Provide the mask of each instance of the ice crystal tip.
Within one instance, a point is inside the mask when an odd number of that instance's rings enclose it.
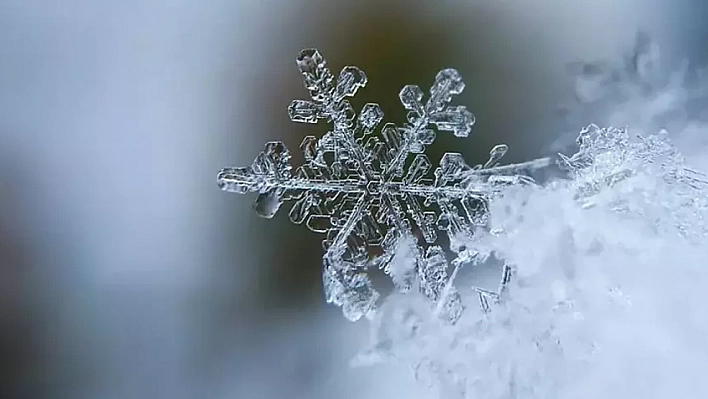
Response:
[[[379,268],[388,273],[399,290],[406,291],[414,287],[433,302],[440,316],[454,322],[463,312],[460,294],[451,284],[455,274],[462,265],[477,259],[463,242],[486,224],[487,202],[496,194],[499,184],[507,184],[512,180],[492,179],[495,175],[516,175],[523,167],[495,167],[508,148],[501,144],[493,148],[486,164],[470,167],[459,153],[445,153],[436,169],[424,152],[436,139],[436,131],[449,132],[458,137],[468,137],[475,122],[474,115],[463,106],[451,105],[452,98],[462,92],[465,86],[460,74],[454,69],[444,69],[437,74],[427,97],[419,86],[410,85],[403,87],[399,94],[400,103],[409,112],[407,121],[401,125],[386,122],[378,135],[374,132],[385,116],[377,103],[367,103],[357,115],[347,98],[355,95],[368,82],[365,73],[355,66],[344,67],[336,79],[327,66],[327,62],[316,49],[304,49],[295,60],[310,94],[309,100],[294,100],[287,109],[292,122],[311,123],[325,121],[333,126],[323,137],[306,136],[300,146],[305,163],[292,170],[289,151],[282,142],[269,142],[249,167],[224,168],[218,175],[218,185],[223,190],[242,194],[252,192],[259,194],[253,206],[260,216],[272,218],[285,201],[294,202],[288,214],[293,223],[306,225],[311,231],[325,234],[323,283],[327,301],[340,306],[348,319],[356,320],[373,311],[379,296],[367,276],[367,269]],[[455,259],[448,263],[444,249],[436,244],[439,230],[447,234]],[[487,297],[481,298],[483,308],[489,307]],[[528,163],[525,167],[532,168],[541,165]]]

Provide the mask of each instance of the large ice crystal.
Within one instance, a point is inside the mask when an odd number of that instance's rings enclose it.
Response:
[[[218,183],[222,190],[239,193],[258,192],[254,207],[259,216],[273,217],[284,201],[294,201],[289,213],[292,223],[306,225],[311,231],[324,234],[323,279],[327,301],[342,307],[345,316],[353,321],[373,312],[379,296],[367,275],[367,270],[373,267],[382,269],[391,276],[396,288],[403,292],[415,289],[434,302],[437,315],[454,322],[462,315],[463,304],[459,293],[452,283],[461,266],[483,260],[488,256],[469,245],[476,230],[485,228],[488,220],[488,203],[503,186],[530,182],[527,171],[550,164],[548,158],[515,165],[498,166],[499,159],[507,152],[507,145],[495,145],[486,164],[470,167],[459,153],[444,153],[436,169],[424,153],[427,146],[433,143],[438,132],[450,132],[457,137],[468,137],[476,119],[464,106],[450,104],[453,97],[461,93],[465,86],[459,73],[453,69],[444,69],[437,74],[426,100],[422,88],[412,85],[405,86],[399,93],[400,102],[408,112],[407,122],[402,125],[386,123],[376,132],[384,117],[379,104],[367,103],[357,115],[347,98],[355,95],[368,82],[365,73],[355,66],[344,67],[336,79],[317,49],[304,49],[296,59],[311,100],[294,100],[287,109],[293,122],[314,123],[322,120],[332,125],[331,130],[321,137],[306,136],[300,147],[306,162],[293,171],[288,150],[281,141],[268,142],[250,166],[225,168],[218,173]],[[499,292],[477,289],[483,308],[488,310],[489,300],[497,299]],[[450,263],[438,237],[440,230],[446,235],[454,258]],[[500,291],[508,281],[511,268],[507,264],[501,277]]]

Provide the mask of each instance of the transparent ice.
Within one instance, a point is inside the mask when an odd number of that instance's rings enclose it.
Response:
[[[342,307],[344,315],[352,321],[372,315],[380,295],[373,287],[366,270],[377,267],[389,274],[399,292],[418,291],[433,303],[435,315],[453,323],[461,317],[464,307],[460,294],[452,283],[462,266],[483,261],[491,254],[472,245],[477,232],[487,228],[489,203],[503,187],[533,183],[527,172],[550,165],[546,158],[515,165],[497,165],[508,149],[503,143],[494,147],[486,164],[470,167],[459,153],[445,153],[435,168],[424,152],[441,131],[463,138],[471,133],[476,118],[463,106],[451,104],[452,98],[462,92],[465,86],[458,71],[446,68],[437,74],[426,98],[422,89],[414,84],[403,87],[399,94],[400,102],[408,112],[406,122],[401,125],[386,123],[378,129],[385,116],[377,103],[367,103],[357,114],[347,99],[368,83],[365,73],[355,66],[345,66],[336,79],[317,49],[304,49],[296,59],[311,100],[294,100],[287,109],[292,121],[304,123],[328,122],[332,129],[321,137],[306,136],[300,146],[306,163],[292,170],[289,149],[280,141],[268,142],[250,166],[225,168],[218,173],[218,185],[225,191],[240,193],[254,192],[258,194],[254,207],[259,216],[272,218],[286,200],[294,202],[288,214],[293,223],[306,225],[311,231],[324,234],[323,281],[327,301]],[[504,265],[498,291],[475,288],[483,310],[488,311],[490,302],[496,301],[510,278],[512,265]],[[451,262],[439,241],[439,231],[446,236],[452,256]]]

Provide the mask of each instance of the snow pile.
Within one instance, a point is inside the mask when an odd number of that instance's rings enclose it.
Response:
[[[500,302],[487,314],[468,310],[454,326],[433,316],[430,307],[415,294],[398,294],[388,298],[372,324],[372,347],[357,358],[356,363],[385,360],[414,365],[417,379],[430,387],[432,396],[447,398],[493,398],[702,397],[708,394],[708,381],[702,377],[708,364],[708,279],[708,246],[705,239],[708,226],[708,186],[700,173],[690,168],[664,132],[639,138],[626,129],[602,128],[592,125],[580,132],[577,154],[559,160],[570,178],[538,186],[516,186],[490,204],[490,226],[468,246],[491,248],[498,258],[513,266],[514,275]],[[473,293],[461,276],[456,282],[461,295],[472,297]]]

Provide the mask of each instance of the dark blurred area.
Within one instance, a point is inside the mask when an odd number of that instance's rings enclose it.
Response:
[[[259,219],[249,206],[254,198],[219,192],[214,179],[220,167],[249,164],[268,140],[283,140],[299,163],[298,145],[305,135],[323,135],[328,126],[290,123],[285,109],[291,100],[307,97],[294,60],[301,48],[318,47],[334,71],[353,64],[365,71],[370,82],[352,102],[356,109],[367,102],[380,102],[387,121],[402,122],[405,116],[397,96],[402,85],[417,84],[427,91],[437,71],[450,66],[460,70],[468,88],[457,100],[477,116],[474,135],[465,140],[442,134],[428,152],[434,164],[444,151],[461,151],[470,163],[484,162],[493,144],[509,144],[508,163],[549,155],[568,123],[582,127],[593,120],[569,121],[557,112],[572,91],[568,63],[620,57],[641,29],[658,42],[669,60],[683,56],[705,62],[706,6],[702,1],[446,1],[237,1],[66,2],[5,0],[0,5],[0,352],[0,397],[13,398],[237,398],[399,397],[388,387],[409,377],[396,371],[349,369],[347,361],[366,337],[366,325],[348,323],[337,309],[324,303],[320,273],[322,238],[290,223],[284,211],[272,220]]]

